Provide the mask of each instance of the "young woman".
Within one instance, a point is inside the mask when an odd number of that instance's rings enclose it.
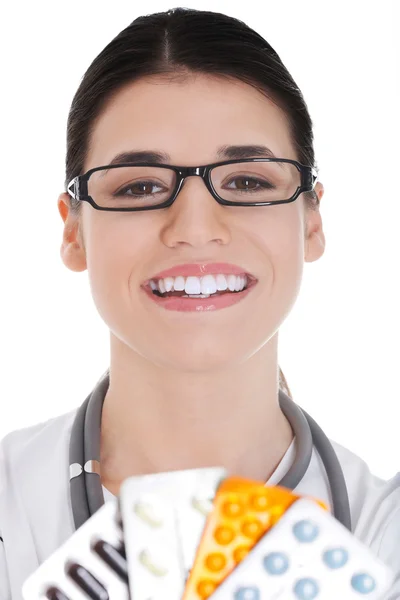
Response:
[[[353,533],[399,574],[396,599],[400,597],[400,480],[383,481],[371,474],[365,462],[345,448],[316,434],[315,424],[293,403],[278,364],[278,332],[298,297],[304,263],[318,260],[324,252],[325,242],[319,205],[325,188],[317,179],[311,119],[303,96],[275,51],[261,36],[240,21],[221,14],[180,8],[138,18],[112,40],[87,69],[73,100],[68,123],[65,190],[57,200],[64,227],[61,255],[66,268],[79,273],[87,269],[95,306],[110,330],[110,368],[86,400],[87,415],[81,408],[37,425],[10,433],[2,440],[0,462],[0,600],[20,600],[23,581],[78,528],[103,501],[119,493],[121,483],[130,475],[221,465],[230,473],[288,487],[324,500]]]

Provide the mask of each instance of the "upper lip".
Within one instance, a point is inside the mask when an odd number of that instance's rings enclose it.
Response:
[[[149,278],[145,283],[147,283],[151,280],[155,280],[168,277],[173,277],[181,275],[185,277],[192,276],[200,277],[209,274],[228,274],[241,275],[246,274],[251,279],[256,280],[256,277],[250,273],[244,268],[235,264],[229,263],[203,263],[187,263],[174,266],[158,273]]]

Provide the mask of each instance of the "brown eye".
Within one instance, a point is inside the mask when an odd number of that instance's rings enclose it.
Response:
[[[123,188],[114,195],[119,196],[124,195],[135,196],[152,195],[157,192],[152,191],[157,187],[157,184],[151,181],[141,181],[134,184],[130,184],[130,185]],[[158,186],[160,191],[162,191],[162,187]],[[128,191],[132,191],[132,193],[127,193]]]
[[[245,176],[238,177],[231,179],[228,183],[230,184],[236,182],[234,187],[227,185],[228,189],[240,191],[257,191],[261,188],[262,189],[271,189],[273,186],[269,182],[258,179]],[[236,183],[239,182],[239,185]]]

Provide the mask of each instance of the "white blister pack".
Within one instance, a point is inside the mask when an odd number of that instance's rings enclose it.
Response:
[[[297,501],[291,506],[272,529],[260,539],[254,548],[211,595],[209,600],[354,600],[364,598],[368,600],[382,600],[393,584],[394,578],[392,571],[338,521],[334,517],[311,500],[305,498]]]
[[[101,600],[129,600],[127,564],[122,530],[118,523],[118,512],[117,499],[112,499],[106,503],[45,561],[37,569],[23,584],[22,593],[24,600],[37,600],[47,598],[51,600],[85,600],[89,598]]]
[[[127,478],[121,486],[119,500],[128,565],[128,573],[130,592],[132,600],[180,600],[188,573],[192,567],[207,517],[213,506],[213,499],[220,483],[226,476],[226,469],[218,468],[194,469]]]

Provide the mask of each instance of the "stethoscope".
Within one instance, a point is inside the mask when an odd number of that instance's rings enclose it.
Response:
[[[69,454],[70,470],[70,491],[73,516],[76,530],[82,525],[105,503],[100,476],[100,454],[101,420],[103,404],[109,385],[109,370],[99,381],[78,410],[71,431]],[[338,459],[330,441],[317,423],[286,394],[283,390],[279,388],[279,400],[281,409],[288,420],[296,438],[297,451],[294,463],[277,485],[294,490],[304,476],[310,464],[314,445],[319,454],[325,469],[330,487],[333,513],[335,518],[351,531],[351,515],[347,489],[343,472]]]

